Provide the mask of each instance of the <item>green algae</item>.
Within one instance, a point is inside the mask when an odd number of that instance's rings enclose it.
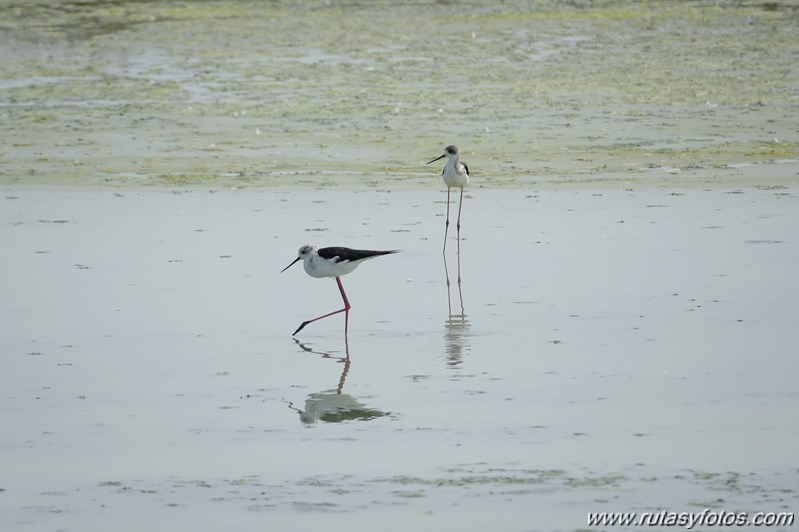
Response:
[[[684,181],[738,177],[724,172],[727,164],[784,162],[768,170],[768,180],[795,181],[797,150],[795,124],[799,109],[794,59],[799,49],[787,5],[770,10],[754,5],[715,2],[629,3],[609,0],[585,5],[544,2],[484,6],[454,3],[407,7],[386,2],[343,4],[236,2],[114,2],[14,5],[0,8],[0,21],[12,29],[0,38],[0,109],[13,134],[0,147],[4,182],[183,184],[304,184],[289,177],[290,171],[316,172],[327,186],[417,185],[435,178],[438,170],[422,165],[444,145],[457,141],[483,187],[591,181],[600,173],[605,181],[651,180],[651,168],[666,164],[684,171]]]

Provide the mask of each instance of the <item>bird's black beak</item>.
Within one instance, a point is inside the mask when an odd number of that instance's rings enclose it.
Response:
[[[425,164],[431,164],[431,163],[439,160],[445,157],[446,155],[446,153],[432,160]]]
[[[285,271],[294,264],[300,260],[300,257],[297,257],[296,259],[280,272],[281,273]]]

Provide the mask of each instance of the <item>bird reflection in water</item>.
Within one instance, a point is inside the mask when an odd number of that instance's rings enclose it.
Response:
[[[468,339],[469,321],[465,313],[463,298],[461,271],[461,259],[459,250],[458,249],[457,260],[457,290],[460,309],[460,313],[453,314],[452,305],[452,293],[451,284],[446,256],[443,257],[446,281],[448,302],[448,317],[445,323],[445,332],[447,365],[453,368],[458,368],[462,362],[464,352],[469,350]]]
[[[344,365],[336,388],[316,393],[309,394],[305,402],[305,411],[295,407],[290,401],[288,406],[299,413],[300,420],[303,424],[310,425],[320,422],[334,423],[361,420],[365,421],[389,415],[390,413],[367,407],[350,395],[342,392],[351,366],[347,336],[345,334],[345,356],[337,356],[328,352],[316,351],[308,347],[295,338],[296,344],[305,352],[319,355],[323,358],[333,360]]]

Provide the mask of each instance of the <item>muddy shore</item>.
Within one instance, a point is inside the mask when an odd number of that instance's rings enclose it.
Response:
[[[450,143],[460,144],[480,185],[487,187],[601,183],[646,185],[783,184],[796,182],[799,165],[799,45],[795,38],[799,9],[790,2],[608,2],[511,2],[500,5],[460,4],[200,2],[4,2],[0,8],[0,110],[3,123],[0,175],[2,183],[109,184],[301,185],[387,187],[429,185],[436,172],[422,164]]]

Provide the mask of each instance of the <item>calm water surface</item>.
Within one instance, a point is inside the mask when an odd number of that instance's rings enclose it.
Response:
[[[439,191],[317,193],[306,190],[199,191],[73,191],[17,188],[3,191],[3,246],[13,250],[4,284],[3,426],[14,428],[3,435],[5,523],[21,530],[101,528],[110,516],[147,515],[200,529],[244,529],[258,522],[312,526],[323,515],[334,529],[386,522],[477,530],[501,515],[508,529],[580,529],[589,510],[738,508],[781,512],[795,503],[795,472],[790,469],[797,436],[793,360],[796,279],[784,265],[796,262],[794,190],[506,191],[473,190],[465,202],[461,261],[463,317],[456,283],[451,288],[451,316],[440,248],[443,206]],[[333,281],[312,279],[299,269],[279,274],[303,243],[403,249],[403,253],[370,261],[343,280],[353,306],[346,343],[339,315],[310,325],[294,340],[290,334],[302,320],[339,308],[340,297]],[[362,216],[340,217],[341,202]],[[454,282],[455,254],[448,255]]]

